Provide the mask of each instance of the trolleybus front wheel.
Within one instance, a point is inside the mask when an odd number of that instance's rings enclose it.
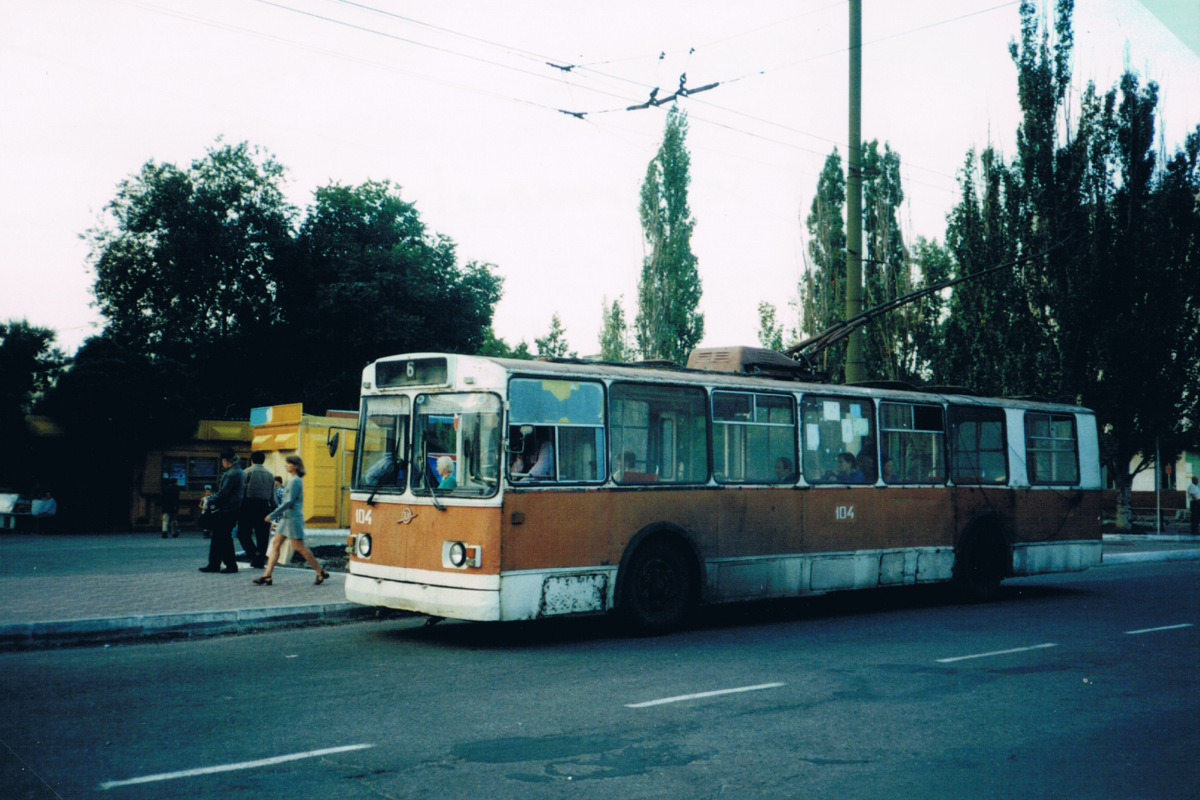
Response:
[[[650,635],[661,633],[679,626],[693,609],[696,601],[696,578],[682,547],[662,538],[651,538],[640,545],[628,563],[622,583],[623,588],[620,611],[627,625],[636,633]]]

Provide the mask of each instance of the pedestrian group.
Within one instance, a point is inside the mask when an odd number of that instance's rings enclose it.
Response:
[[[223,470],[215,495],[206,487],[205,496],[201,499],[202,525],[209,531],[210,541],[208,563],[199,572],[230,574],[239,572],[233,542],[233,530],[237,530],[237,537],[254,569],[264,569],[263,574],[252,581],[255,585],[273,586],[273,573],[285,541],[290,541],[293,549],[303,557],[316,573],[314,584],[321,585],[330,576],[304,543],[303,489],[304,463],[298,455],[288,455],[285,460],[285,469],[291,479],[285,482],[265,468],[265,452],[257,451],[250,456],[251,465],[242,471],[236,452],[228,447],[220,455]],[[168,523],[164,521],[164,538],[167,534]]]

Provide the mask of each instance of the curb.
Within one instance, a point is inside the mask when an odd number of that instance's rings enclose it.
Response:
[[[390,610],[343,602],[304,606],[286,606],[205,612],[131,616],[8,624],[0,625],[0,652],[68,646],[99,645],[134,642],[163,641],[184,638],[253,633],[267,630],[333,624],[385,618],[391,615]]]
[[[1100,566],[1128,563],[1135,563],[1200,560],[1200,550],[1169,550],[1167,551],[1104,554]]]

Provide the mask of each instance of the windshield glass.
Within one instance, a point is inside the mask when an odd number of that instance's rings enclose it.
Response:
[[[498,396],[483,393],[421,395],[416,398],[416,412],[414,430],[414,468],[411,482],[414,491],[419,494],[429,494],[431,489],[439,496],[482,497],[494,495],[498,485],[501,432],[501,405]]]
[[[397,396],[393,397],[372,397],[364,399],[359,435],[358,458],[354,488],[360,490],[387,492],[402,492],[406,482],[410,401],[408,397]]]

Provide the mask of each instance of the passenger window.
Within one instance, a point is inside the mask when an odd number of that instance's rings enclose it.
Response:
[[[602,384],[593,382],[514,378],[509,387],[510,402],[508,448],[509,478],[515,482],[598,482],[605,478],[604,397]]]
[[[1028,476],[1032,484],[1076,484],[1079,480],[1079,469],[1074,416],[1069,414],[1030,413],[1025,415],[1025,428]]]
[[[963,406],[950,406],[951,479],[956,483],[967,484],[1005,484],[1008,480],[1006,450],[1005,412],[998,408]]]
[[[706,396],[702,389],[638,384],[615,384],[610,388],[612,467],[614,481],[624,484],[667,483],[702,483],[708,480],[708,442]]]
[[[822,396],[805,396],[802,402],[803,474],[808,483],[842,483],[851,484],[876,483],[877,471],[873,404],[868,399]]]
[[[890,484],[917,484],[944,483],[946,479],[944,414],[942,407],[934,405],[888,402],[881,402],[880,407],[881,430],[880,473],[883,482]]]
[[[719,483],[793,483],[797,482],[794,400],[786,396],[717,391],[712,394],[714,476]]]

